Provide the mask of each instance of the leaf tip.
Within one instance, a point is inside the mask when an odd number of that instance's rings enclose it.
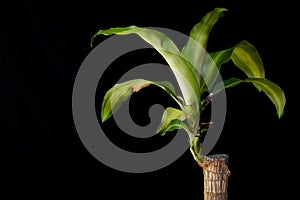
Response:
[[[279,119],[281,119],[284,113],[284,108],[282,108],[282,109],[277,111],[278,120]]]
[[[103,123],[109,118],[103,117],[102,117],[101,120],[102,124]]]
[[[93,36],[90,41],[90,48],[93,48],[93,44],[94,38]]]
[[[216,11],[222,15],[220,15],[221,17],[224,13],[225,12],[229,11],[228,10],[228,9],[220,7],[216,7],[218,8],[215,8],[215,12]]]
[[[161,134],[162,132],[162,130],[161,123],[157,128],[155,132],[155,134]]]
[[[282,107],[281,105],[280,110],[278,107],[277,114],[279,119],[281,119],[284,113],[284,111],[286,103],[286,98],[284,93],[283,92],[282,90],[283,99],[282,102]]]
[[[107,113],[109,114],[101,112],[101,122],[103,123],[109,119],[112,115],[112,113]]]
[[[218,7],[214,9],[217,10],[221,12],[224,12],[229,10],[223,7]]]
[[[96,34],[95,34],[91,37],[90,42],[90,47],[92,48],[93,47],[93,43],[95,39],[95,37],[98,35]]]

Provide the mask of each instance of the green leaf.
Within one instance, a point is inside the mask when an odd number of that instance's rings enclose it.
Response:
[[[121,105],[130,97],[133,92],[137,92],[143,88],[153,84],[161,88],[167,92],[179,105],[180,106],[182,106],[180,102],[178,100],[174,92],[173,91],[173,86],[170,85],[172,84],[165,81],[166,82],[158,82],[141,79],[136,79],[128,81],[121,83],[115,84],[112,88],[107,91],[105,95],[102,103],[101,112],[101,116],[102,122],[106,121],[108,118],[112,116],[114,112],[118,110]]]
[[[265,77],[265,73],[263,63],[259,54],[257,50],[253,45],[246,41],[242,41],[237,45],[235,47],[232,54],[231,58],[235,65],[243,71],[248,77],[263,78]]]
[[[188,128],[181,120],[175,119],[171,121],[165,129],[161,131],[161,135],[163,136],[168,132],[178,129],[181,129],[188,130]]]
[[[185,117],[182,111],[178,109],[170,107],[167,107],[164,112],[162,118],[162,119],[157,129],[156,133],[160,133],[165,134],[165,132],[172,130],[174,130],[175,127],[180,127],[180,125],[185,118]],[[174,121],[174,120],[178,120],[179,121]]]
[[[278,85],[271,81],[266,79],[260,78],[249,78],[242,81],[244,82],[255,83],[255,84],[259,86],[259,87],[269,98],[275,106],[275,107],[277,111],[277,115],[280,119],[281,118],[284,112],[284,109],[286,101],[285,95],[283,91]]]
[[[245,73],[248,77],[257,78],[265,78],[265,72],[262,60],[257,50],[253,45],[246,41],[242,41],[235,47],[232,54],[231,59],[236,66]],[[254,86],[260,91],[262,90],[261,89],[258,84],[254,83]]]
[[[191,105],[195,103],[197,106],[199,101],[200,96],[200,92],[199,85],[194,72],[190,63],[181,56],[173,53],[169,51],[161,50],[160,49],[160,53],[165,57],[168,64],[170,65],[177,80],[183,96],[186,105]]]
[[[217,84],[214,89],[213,91],[215,94],[226,88],[232,87],[239,84],[243,82],[248,83],[253,83],[257,85],[268,97],[274,105],[277,111],[277,115],[280,119],[281,118],[284,112],[284,108],[286,103],[286,100],[285,95],[283,91],[278,85],[271,81],[264,78],[248,78],[243,80],[236,78],[232,78],[224,81],[224,85],[222,84]]]
[[[202,163],[204,161],[204,157],[205,156],[201,155],[201,151],[202,143],[201,144],[200,139],[199,137],[195,137],[191,140],[190,145],[190,150],[194,158],[198,163]]]
[[[194,138],[195,137],[189,130],[187,125],[181,120],[177,119],[174,119],[170,121],[170,122],[165,129],[164,129],[160,132],[161,134],[161,136],[163,136],[168,132],[170,132],[178,129],[182,129],[186,131],[188,135],[189,139],[189,142],[191,142]]]
[[[161,85],[159,86],[163,86],[166,90],[167,88],[167,92],[171,95],[175,95],[176,93],[176,92],[173,85],[171,85],[173,84],[167,81],[157,81],[154,83]]]
[[[213,94],[215,95],[222,91],[223,90],[227,88],[232,87],[236,85],[237,85],[242,82],[242,80],[237,78],[230,78],[226,80],[224,80],[215,85],[212,91]]]
[[[189,137],[189,141],[191,142],[194,138],[195,137],[187,125],[183,122],[186,118],[186,117],[182,111],[171,107],[167,107],[169,108],[166,108],[163,114],[161,122],[158,127],[156,133],[160,133],[162,136],[166,134],[167,132],[172,131],[177,129],[181,129],[185,130]]]
[[[202,71],[203,78],[208,89],[209,90],[212,88],[220,73],[220,69],[221,65],[229,61],[230,61],[234,48],[230,48],[230,49],[225,50],[208,54],[205,57],[205,62],[203,66]]]
[[[216,52],[210,53],[205,59],[205,63],[202,70],[203,77],[209,89],[214,85],[220,70],[221,66],[231,60],[235,65],[237,67],[248,77],[257,78],[265,78],[265,73],[263,63],[261,58],[257,50],[253,45],[248,42],[244,40],[239,43],[233,47],[228,49]],[[254,83],[258,90],[260,90],[259,86]]]
[[[94,40],[97,36],[101,34],[106,35],[110,35],[118,33],[120,34],[124,33],[122,34],[127,34],[126,31],[130,31],[130,30],[135,28],[135,26],[131,26],[127,27],[118,27],[112,28],[105,30],[99,30],[96,34],[95,33],[91,39],[90,44],[91,48],[92,47]]]
[[[175,76],[181,91],[186,104],[192,104],[193,102],[198,101],[199,94],[199,87],[196,76],[193,71],[193,67],[191,65],[181,54],[174,42],[167,36],[163,33],[158,31],[147,28],[142,28],[135,26],[130,26],[122,28],[119,27],[115,28],[111,28],[107,30],[101,30],[96,33],[92,38],[92,43],[96,36],[103,34],[104,35],[119,34],[117,35],[137,34],[159,52],[164,58],[169,65]]]
[[[189,38],[186,44],[182,49],[182,53],[187,60],[196,68],[198,80],[200,83],[200,77],[199,77],[202,70],[202,66],[204,57],[206,53],[206,47],[210,32],[215,24],[225,11],[228,11],[224,8],[215,8],[215,9],[206,14],[201,20],[200,22],[195,25],[192,29],[190,33]]]

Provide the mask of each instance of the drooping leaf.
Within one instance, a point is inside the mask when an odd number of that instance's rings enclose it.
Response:
[[[284,109],[286,101],[285,95],[283,91],[278,85],[271,81],[266,79],[260,78],[250,78],[243,80],[243,82],[254,83],[259,86],[259,87],[269,98],[275,106],[275,107],[277,111],[277,115],[280,119],[281,118],[284,112]]]
[[[133,92],[137,92],[141,89],[150,85],[155,85],[161,88],[167,92],[179,105],[180,106],[182,106],[180,102],[178,100],[175,94],[172,86],[170,87],[171,83],[165,81],[163,82],[158,82],[141,79],[136,79],[128,81],[121,83],[115,84],[112,88],[107,91],[105,95],[102,103],[101,112],[101,116],[102,122],[106,121],[108,118],[112,116],[114,112],[118,110],[121,105],[130,97]]]
[[[243,72],[244,72],[247,77],[258,78],[265,78],[265,73],[263,63],[261,58],[257,50],[253,45],[248,42],[244,40],[239,43],[233,47],[228,49],[216,52],[211,53],[206,57],[205,62],[203,66],[202,72],[203,76],[208,88],[210,88],[214,85],[220,70],[221,66],[231,60],[235,65],[237,67]],[[260,90],[259,86],[254,83],[258,90]]]
[[[119,32],[121,35],[121,33],[126,34],[126,31],[130,31],[132,29],[136,27],[134,26],[129,26],[127,27],[118,27],[112,28],[105,30],[100,30],[95,34],[94,34],[92,38],[91,36],[90,46],[92,47],[94,41],[97,36],[101,34],[109,36],[107,35],[110,35],[115,34]]]
[[[202,67],[204,56],[205,58],[207,42],[211,31],[214,25],[227,9],[223,8],[215,8],[215,9],[211,11],[204,16],[199,23],[196,24],[192,29],[190,33],[189,38],[185,46],[183,47],[182,52],[183,55],[196,69],[198,81],[200,82],[200,74],[202,71]]]
[[[182,111],[178,109],[170,107],[167,107],[164,111],[161,122],[160,123],[157,129],[156,133],[160,133],[165,134],[167,131],[174,130],[175,127],[180,127],[180,125],[185,118],[185,117]]]
[[[265,73],[263,63],[259,54],[257,50],[253,45],[246,41],[242,41],[236,45],[233,51],[231,58],[235,65],[243,71],[248,77],[263,78],[265,77]]]
[[[175,44],[168,36],[163,33],[156,30],[151,29],[147,28],[142,28],[135,26],[131,26],[122,28],[120,27],[115,28],[111,28],[107,30],[99,30],[92,38],[92,43],[96,36],[103,34],[104,35],[119,34],[117,35],[137,34],[159,52],[164,58],[169,65],[175,76],[186,104],[191,104],[196,101],[198,101],[199,91],[199,86],[191,64],[183,57]]]
[[[158,87],[158,85],[162,86],[167,89],[168,94],[172,95],[171,96],[176,94],[176,92],[174,86],[172,85],[173,84],[167,81],[157,81],[154,83],[156,83]]]
[[[271,81],[264,78],[247,78],[243,80],[236,78],[232,78],[227,80],[226,81],[225,79],[224,84],[217,84],[213,90],[214,94],[216,94],[222,90],[226,88],[232,87],[239,84],[243,82],[248,83],[254,83],[259,86],[259,87],[268,97],[274,105],[276,109],[278,118],[281,118],[284,112],[284,108],[286,103],[286,100],[285,95],[283,91],[278,85]]]

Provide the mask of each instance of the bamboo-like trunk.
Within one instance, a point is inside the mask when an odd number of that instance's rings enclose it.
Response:
[[[207,156],[204,161],[204,162],[198,164],[202,167],[203,171],[204,179],[204,200],[227,200],[228,196],[228,190],[227,192],[228,185],[228,181],[230,174],[230,172],[228,168],[228,155],[224,154],[217,154],[219,155]]]

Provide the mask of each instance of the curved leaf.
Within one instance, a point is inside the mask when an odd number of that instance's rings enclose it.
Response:
[[[199,87],[197,80],[192,68],[191,64],[180,55],[181,54],[174,42],[167,36],[163,33],[158,31],[147,28],[142,28],[135,26],[130,26],[122,28],[120,27],[115,28],[111,28],[107,30],[100,30],[92,37],[91,41],[93,42],[94,38],[99,35],[103,34],[104,35],[119,34],[117,35],[136,34],[140,36],[140,37],[148,43],[154,48],[162,55],[169,65],[175,76],[182,93],[183,97],[185,100],[186,104],[191,104],[196,101],[198,101]]]
[[[281,118],[284,112],[284,108],[286,101],[285,95],[283,91],[278,85],[271,81],[266,79],[260,78],[249,78],[242,81],[245,82],[254,83],[260,87],[263,92],[267,95],[272,102],[274,104],[277,111],[277,115],[280,119]]]
[[[236,45],[233,51],[231,58],[235,65],[243,71],[248,77],[263,78],[265,77],[265,73],[263,63],[259,54],[257,50],[253,45],[246,41],[242,41]]]
[[[249,83],[253,83],[259,86],[259,87],[268,97],[274,105],[277,111],[277,115],[280,119],[284,113],[284,109],[286,101],[285,95],[283,91],[278,85],[271,81],[264,78],[248,78],[243,80],[236,78],[232,78],[224,81],[224,85],[222,84],[217,84],[213,90],[214,94],[215,94],[226,88],[232,87],[239,84],[240,83],[245,82]]]
[[[173,87],[170,87],[171,83],[167,82],[157,82],[141,79],[136,79],[128,81],[121,83],[115,84],[112,88],[107,91],[105,95],[102,103],[101,112],[101,118],[102,122],[106,121],[108,118],[112,116],[114,112],[118,110],[122,103],[123,103],[130,97],[133,92],[137,92],[141,89],[150,85],[155,85],[161,88],[167,92],[179,105],[180,106],[182,106],[180,102],[178,100],[174,92]]]
[[[215,8],[215,9],[206,14],[201,20],[200,22],[195,25],[192,29],[190,33],[189,38],[185,46],[183,47],[182,52],[183,56],[196,68],[198,81],[200,82],[200,73],[202,72],[202,68],[203,60],[205,56],[206,52],[206,47],[209,36],[210,33],[214,25],[227,9],[223,8]]]
[[[232,60],[236,67],[237,67],[249,77],[256,78],[265,78],[265,73],[263,63],[259,54],[257,50],[253,45],[248,42],[244,40],[239,43],[233,47],[228,49],[216,52],[211,53],[206,57],[204,67],[203,65],[202,73],[204,77],[205,81],[209,88],[214,84],[219,74],[219,71],[222,65],[223,64],[231,60]],[[257,88],[260,91],[259,85],[254,84]]]
[[[193,140],[195,136],[190,132],[188,127],[185,123],[178,119],[173,119],[175,120],[171,120],[169,124],[168,124],[166,128],[161,131],[161,135],[163,136],[168,132],[173,131],[177,129],[181,129],[185,130],[188,135],[189,139],[189,142],[193,141]]]
[[[162,118],[162,119],[157,129],[156,133],[162,133],[163,136],[167,131],[174,130],[176,126],[177,127],[180,127],[180,125],[185,118],[185,117],[182,111],[178,109],[170,107],[167,107],[164,112]],[[173,121],[176,120],[178,121]]]
[[[183,129],[187,131],[189,133],[187,125],[184,124],[181,120],[175,119],[171,121],[170,122],[165,129],[162,130],[161,133],[162,136],[166,134],[166,132],[172,131],[178,129]]]
[[[163,114],[162,119],[157,129],[156,133],[160,133],[161,135],[165,135],[167,132],[172,131],[178,129],[184,129],[188,135],[189,137],[189,141],[191,142],[194,138],[195,137],[187,125],[183,122],[186,118],[186,117],[182,111],[171,107],[167,107],[169,108],[166,108]]]

